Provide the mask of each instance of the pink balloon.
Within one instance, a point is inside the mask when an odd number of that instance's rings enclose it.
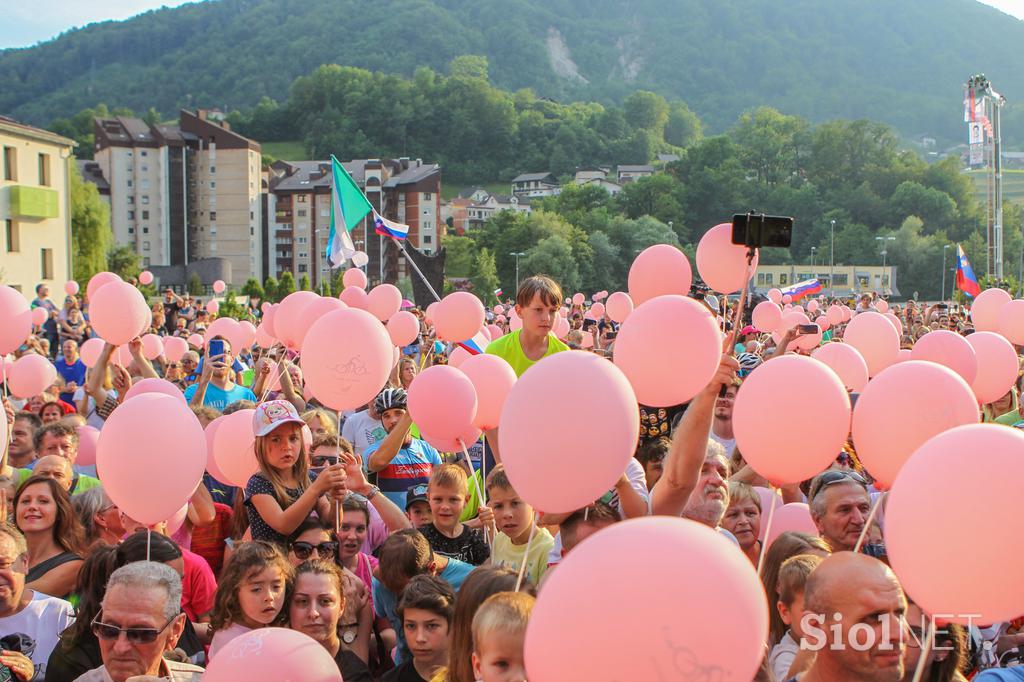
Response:
[[[769,300],[758,303],[754,308],[752,312],[752,322],[754,327],[761,331],[768,332],[774,331],[782,321],[782,312],[778,305]]]
[[[181,527],[187,517],[188,507],[188,502],[185,502],[171,517],[166,520],[166,531],[168,535],[174,535]]]
[[[212,315],[217,315],[219,311],[219,302],[216,300],[209,300],[206,305],[205,308],[208,313]]]
[[[445,341],[454,342],[464,341],[472,338],[483,324],[485,315],[483,305],[477,297],[467,292],[453,292],[442,299],[434,313],[434,323],[438,338]]]
[[[123,344],[125,345],[118,346],[111,356],[111,362],[125,368],[129,367],[133,360],[128,344]]]
[[[478,354],[466,359],[459,367],[473,385],[477,398],[477,410],[472,422],[474,426],[485,431],[498,427],[502,409],[509,393],[516,381],[516,374],[504,359],[496,355]]]
[[[434,314],[439,304],[439,301],[435,301],[428,305],[424,312],[424,319],[428,324],[432,324],[434,319]]]
[[[792,303],[793,299],[791,295],[789,294],[784,294],[782,298],[782,302],[786,304]]]
[[[147,328],[151,317],[145,298],[138,289],[122,281],[115,281],[99,288],[90,298],[90,321],[93,328],[100,337],[113,344],[118,345],[126,344]]]
[[[349,268],[344,272],[342,280],[345,287],[354,287],[365,290],[368,284],[368,280],[366,274],[361,270],[357,268]]]
[[[797,337],[793,343],[794,343],[797,348],[808,351],[818,348],[820,346],[822,338],[822,332],[819,327],[819,332],[811,334],[803,334]]]
[[[889,305],[887,301],[883,300],[878,300],[874,306],[876,310],[880,313],[887,313],[889,309]]]
[[[772,333],[772,337],[776,344],[780,343],[785,332],[799,324],[809,324],[810,321],[806,314],[798,309],[794,308],[782,313],[781,320]],[[798,347],[794,340],[788,347],[789,351]]]
[[[825,315],[819,315],[814,321],[819,327],[822,331],[826,331],[832,326],[828,319]]]
[[[606,309],[604,304],[598,303],[594,303],[589,310],[594,317],[594,319],[599,320],[603,318],[605,314]]]
[[[865,467],[881,485],[891,486],[901,468],[914,451],[931,438],[954,427],[979,422],[977,402],[968,384],[952,370],[931,362],[912,360],[893,365],[874,377],[860,395],[853,413],[852,434],[858,455]]]
[[[147,270],[144,270],[140,272],[138,279],[140,284],[145,285],[149,285],[154,281],[154,277],[153,273]]]
[[[93,466],[96,462],[96,454],[100,431],[92,426],[84,425],[76,427],[79,437],[79,442],[75,464],[82,466]]]
[[[373,288],[367,295],[367,310],[384,323],[400,310],[402,299],[402,295],[400,290],[395,285],[384,283]]]
[[[260,324],[265,327],[265,332],[276,340],[276,330],[274,326],[278,306],[275,304],[264,310],[263,311],[263,316]]]
[[[459,346],[457,346],[450,351],[448,359],[448,365],[455,368],[459,368],[464,361],[471,357],[471,354],[463,348]]]
[[[274,337],[267,333],[267,326],[262,322],[256,329],[255,342],[260,348],[268,349],[276,343],[276,339]]]
[[[19,348],[31,334],[33,318],[28,301],[21,293],[7,285],[0,285],[0,318],[3,322],[0,326],[0,355],[5,355]]]
[[[57,378],[56,370],[53,364],[45,357],[35,354],[28,354],[16,360],[7,371],[7,382],[10,392],[17,398],[26,399],[38,395],[55,382]]]
[[[143,394],[154,393],[159,393],[173,397],[185,403],[184,395],[180,389],[170,382],[161,378],[144,378],[134,383],[125,394],[125,400],[130,399]]]
[[[610,295],[607,300],[605,305],[607,314],[611,320],[618,323],[622,323],[634,309],[634,304],[628,293],[622,292],[615,292]]]
[[[419,334],[420,330],[420,326],[418,318],[413,314],[407,311],[399,311],[388,319],[387,324],[387,330],[393,344],[398,347],[404,347],[415,341]]]
[[[686,255],[678,248],[665,244],[656,244],[645,249],[634,259],[628,274],[628,294],[635,305],[639,305],[651,298],[666,294],[687,295],[692,283],[692,270]]]
[[[531,615],[524,643],[525,663],[529,680],[752,680],[762,660],[768,621],[768,606],[755,569],[731,541],[701,523],[661,516],[633,519],[606,527],[580,543],[547,577]],[[622,628],[616,634],[617,646],[596,646],[607,633],[607,604],[619,604]],[[681,613],[700,613],[701,618],[680,618]],[[623,555],[636,559],[623,568]],[[553,641],[565,643],[563,647],[551,647]],[[722,589],[707,589],[712,584]]]
[[[850,424],[850,399],[843,384],[835,373],[824,363],[798,355],[785,355],[765,363],[747,377],[737,395],[732,416],[736,441],[748,464],[757,472],[776,485],[795,483],[810,478],[828,467],[845,444]],[[778,395],[815,396],[802,404],[800,429],[790,428],[788,421],[791,407],[778,399]]]
[[[658,296],[637,307],[620,328],[614,347],[614,363],[629,380],[640,404],[658,407],[677,405],[689,401],[711,381],[721,360],[723,339],[714,317],[704,306],[689,298],[681,296]]]
[[[149,393],[123,402],[108,418],[103,426],[97,448],[97,471],[111,500],[128,516],[148,525],[167,519],[189,499],[201,481],[205,465],[205,438],[198,420],[184,401],[157,393]]]
[[[566,339],[571,330],[571,326],[568,320],[561,316],[557,321],[555,327],[554,332],[557,338],[562,339]]]
[[[776,512],[784,503],[780,494],[776,491],[772,491],[762,486],[753,486],[753,489],[757,494],[760,500],[761,514],[761,521],[758,539],[763,541],[767,524],[767,517],[770,505],[774,505]],[[773,529],[776,524],[773,518]]]
[[[474,420],[477,410],[477,396],[473,384],[465,374],[455,367],[439,365],[430,367],[417,375],[408,389],[408,408],[412,419],[422,430],[443,438],[454,438],[467,430]]]
[[[495,319],[496,323],[501,324],[503,324],[507,322],[507,318],[503,315],[498,315]]]
[[[990,331],[999,332],[999,319],[1001,308],[1012,300],[1010,294],[1000,288],[991,288],[983,291],[975,298],[971,306],[970,315],[976,331]]]
[[[493,306],[492,311],[495,315],[499,315],[505,312],[505,307],[501,304],[497,305]]]
[[[165,359],[172,363],[179,362],[183,356],[188,350],[188,344],[186,340],[179,337],[165,337],[163,342]]]
[[[216,319],[208,326],[204,334],[204,343],[207,347],[211,341],[218,337],[224,338],[230,341],[230,337],[234,334],[237,328],[238,322],[232,318],[228,317]],[[231,349],[235,350],[233,344]]]
[[[732,223],[722,223],[711,228],[703,235],[698,244],[696,254],[697,269],[705,283],[713,290],[725,294],[736,292],[743,288],[755,271],[760,257],[756,252],[748,274],[747,249],[732,243]]]
[[[865,312],[858,315],[851,320],[843,335],[844,342],[854,346],[863,356],[868,366],[869,376],[873,376],[895,362],[900,348],[900,335],[890,321],[882,315],[877,313]]]
[[[769,535],[765,541],[765,547],[769,547],[783,532],[797,532],[804,533],[814,536],[818,536],[819,532],[811,516],[809,506],[804,503],[788,503],[775,510]],[[762,514],[762,526],[766,524],[764,514]]]
[[[812,300],[807,303],[806,309],[808,313],[814,313],[818,311],[820,305],[817,300]]]
[[[518,315],[512,314],[508,321],[510,331],[514,331],[518,330],[522,328],[522,320]]]
[[[639,431],[639,414],[636,397],[626,378],[617,367],[594,354],[581,351],[566,351],[549,356],[532,367],[518,379],[509,394],[501,414],[499,434],[500,453],[511,483],[519,495],[537,509],[554,513],[576,510],[592,502],[613,488],[634,452]]]
[[[215,436],[219,427],[227,417],[220,415],[205,426],[204,432],[206,443],[206,469],[217,481],[226,482],[224,474],[220,470],[216,463],[214,445]]]
[[[765,293],[769,301],[774,303],[777,305],[781,305],[783,302],[783,295],[781,291],[777,288],[771,288]]]
[[[362,288],[351,286],[347,286],[341,293],[338,298],[348,306],[352,308],[366,310],[368,303],[368,295]]]
[[[143,346],[143,356],[148,360],[154,360],[164,353],[164,344],[160,336],[153,334],[146,334],[141,339]]]
[[[299,328],[291,333],[291,338],[301,347],[308,332],[317,321],[332,312],[348,308],[347,304],[338,299],[330,297],[317,297],[303,309],[299,316],[297,324]]]
[[[487,326],[490,333],[492,341],[504,335],[504,331],[496,324],[492,324]]]
[[[219,279],[214,282],[212,287],[214,292],[217,294],[222,294],[226,289],[226,285],[224,281]]]
[[[243,320],[238,322],[235,328],[228,338],[233,348],[237,353],[250,348],[255,341],[256,332],[256,328],[249,320]]]
[[[301,348],[303,337],[309,328],[301,326],[303,313],[307,307],[320,298],[317,294],[309,291],[297,291],[290,294],[283,299],[275,313],[273,325],[276,331],[275,336],[290,350],[297,351]]]
[[[848,322],[852,319],[853,315],[853,310],[848,306],[841,306],[841,311],[843,315],[843,321]]]
[[[463,443],[467,449],[472,445],[481,437],[482,431],[477,427],[470,425],[463,433],[456,437],[450,438],[445,438],[421,431],[421,437],[440,452],[462,453]]]
[[[98,289],[111,282],[118,282],[122,281],[120,277],[114,273],[105,271],[95,274],[89,281],[86,288],[86,295],[90,303]]]
[[[572,298],[572,304],[575,306],[580,306],[584,304],[585,300],[585,295],[582,293],[575,293]]]
[[[193,334],[188,337],[187,341],[190,346],[196,349],[200,349],[204,347],[204,341],[203,337],[198,334]]]
[[[893,325],[901,339],[903,334],[903,326],[902,322],[893,312],[887,312],[882,315]]]
[[[885,538],[890,562],[908,596],[928,613],[941,614],[951,622],[967,623],[966,614],[974,614],[973,623],[993,623],[1017,618],[1024,607],[1024,582],[1019,579],[1024,568],[1024,553],[1017,543],[1008,543],[1003,526],[992,519],[1010,519],[1019,516],[1019,492],[1024,484],[1024,434],[1019,430],[991,424],[976,424],[951,429],[927,441],[910,457],[894,482],[886,505]],[[949,513],[950,500],[958,500],[954,513]]]
[[[392,368],[393,346],[384,326],[365,310],[343,309],[325,315],[309,329],[302,346],[303,366],[307,386],[320,402],[335,410],[352,410],[364,405],[374,398],[387,382]]]
[[[232,682],[261,679],[286,681],[300,679],[304,682],[343,682],[340,669],[326,649],[313,639],[298,631],[275,627],[269,627],[249,631],[229,641],[210,662],[203,676],[204,682]]]
[[[997,331],[1015,345],[1019,346],[1024,345],[1024,300],[1019,299],[1007,302],[1000,308],[998,316],[998,327]]]
[[[826,312],[826,317],[831,325],[839,325],[844,321],[843,306],[836,304],[831,304]]]
[[[1003,336],[993,332],[976,332],[967,336],[966,340],[974,350],[977,362],[977,373],[971,387],[979,403],[984,404],[994,402],[1008,393],[1013,386],[1019,372],[1019,359],[1013,347]]]
[[[977,376],[978,360],[973,347],[965,338],[954,332],[946,330],[935,330],[925,334],[913,345],[912,356],[914,360],[931,361],[947,367],[960,375],[968,385],[972,384]]]
[[[868,383],[868,368],[863,356],[852,346],[842,343],[828,343],[812,352],[811,357],[824,363],[833,370],[848,390],[856,392],[862,391]]]
[[[70,296],[76,296],[79,292],[80,288],[78,283],[74,280],[70,280],[65,284],[64,289],[65,293]]]
[[[104,346],[103,340],[98,338],[92,338],[85,341],[79,350],[81,358],[84,364],[89,368],[95,365]]]
[[[901,349],[897,357],[897,363],[907,361],[912,359],[912,349]]]
[[[213,435],[214,457],[218,469],[225,478],[217,480],[239,487],[244,488],[252,475],[258,471],[259,467],[254,450],[254,438],[252,422],[255,409],[243,409],[224,417]]]
[[[41,307],[32,308],[32,324],[36,327],[40,327],[45,323],[49,316],[49,312],[47,308]]]

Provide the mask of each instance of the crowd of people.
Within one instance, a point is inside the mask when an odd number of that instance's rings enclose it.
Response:
[[[923,680],[942,682],[965,680],[1024,680],[1015,668],[998,666],[1024,642],[1023,622],[941,626],[931,646],[922,647],[928,615],[908,599],[886,559],[883,511],[870,514],[881,491],[861,464],[852,440],[818,476],[774,492],[737,447],[732,420],[734,399],[758,367],[786,354],[801,332],[799,325],[775,337],[750,326],[749,313],[711,382],[687,404],[665,407],[637,405],[641,423],[634,456],[608,494],[571,513],[544,513],[518,494],[502,464],[495,428],[464,452],[440,452],[423,438],[409,411],[408,389],[425,367],[450,362],[459,347],[438,341],[424,311],[411,307],[421,324],[420,337],[401,350],[388,384],[362,409],[340,414],[324,407],[306,389],[301,358],[275,346],[234,348],[227,338],[203,339],[175,361],[146,358],[141,340],[131,342],[124,362],[110,343],[87,368],[79,347],[93,336],[85,297],[69,295],[59,308],[41,284],[31,307],[48,309],[48,317],[13,355],[39,354],[51,359],[59,379],[42,393],[22,399],[3,393],[9,428],[0,480],[0,679],[57,682],[145,679],[198,680],[231,640],[265,627],[291,628],[315,640],[335,659],[343,680],[490,682],[528,679],[523,641],[535,601],[559,563],[588,537],[624,520],[651,515],[680,516],[718,531],[759,570],[771,616],[758,681],[910,681],[923,654]],[[83,426],[102,430],[135,382],[162,377],[178,388],[203,428],[219,416],[250,408],[258,471],[240,488],[208,471],[180,517],[150,526],[128,517],[107,494],[95,465],[78,462]],[[524,279],[513,300],[487,311],[487,321],[501,330],[484,351],[505,359],[519,377],[546,357],[572,349],[612,357],[619,324],[568,298],[550,277]],[[941,304],[878,305],[882,298],[867,294],[850,304],[857,316],[887,308],[902,321],[904,348],[932,329],[972,332],[967,311]],[[150,333],[196,340],[215,319],[199,302],[168,289],[153,307]],[[776,497],[808,505],[813,532],[783,532],[767,541],[764,516]],[[984,421],[1013,426],[1024,422],[1020,379],[1003,398],[982,407]],[[867,650],[842,646],[854,625],[866,623],[882,636]],[[729,332],[737,302],[705,295],[701,301]],[[842,626],[811,628],[804,613],[832,614]],[[833,326],[820,343],[842,343],[842,324]],[[260,319],[260,300],[252,299],[246,309],[253,323]],[[554,333],[560,317],[570,324],[562,340]],[[611,628],[617,605],[608,604]],[[817,636],[825,646],[806,646]]]

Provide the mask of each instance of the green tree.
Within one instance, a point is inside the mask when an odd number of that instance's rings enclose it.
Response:
[[[311,291],[311,282],[309,277],[307,273],[303,273],[300,278],[299,285],[299,290],[306,291]]]
[[[296,285],[292,271],[284,271],[281,276],[276,291],[277,300],[282,300],[290,294],[296,292]]]
[[[248,319],[248,306],[236,301],[236,296],[232,289],[227,289],[223,295],[223,299],[219,304],[217,317],[230,317],[237,320]]]
[[[107,258],[107,264],[110,271],[118,275],[123,279],[137,278],[141,270],[141,257],[131,246],[125,245],[115,245],[108,251]]]
[[[473,239],[466,236],[449,236],[444,239],[445,257],[445,275],[452,277],[469,277],[473,273],[477,260],[477,250]]]
[[[669,105],[669,111],[664,130],[664,139],[668,144],[679,147],[687,147],[701,139],[703,133],[700,118],[683,102],[674,102]]]
[[[199,296],[204,294],[204,286],[198,273],[192,272],[187,281],[187,285],[186,285],[188,293],[194,296]]]
[[[680,198],[683,188],[671,177],[664,174],[656,174],[627,183],[616,198],[617,203],[628,217],[635,218],[648,215],[666,223],[671,221],[682,228],[684,219]]]
[[[249,278],[241,290],[242,294],[249,297],[253,297],[263,300],[265,297],[265,293],[264,289],[260,284],[258,280],[254,278]]]
[[[110,224],[110,208],[100,197],[96,186],[82,179],[75,163],[69,162],[72,242],[73,240],[73,277],[80,282],[86,282],[95,274],[107,269],[107,254],[113,240]]]
[[[276,279],[270,274],[264,281],[263,288],[265,295],[265,300],[275,303],[280,301],[280,297],[278,294],[278,289],[279,285]]]
[[[494,255],[488,249],[483,248],[476,254],[474,273],[471,279],[476,294],[487,304],[494,299],[494,291],[499,287],[499,283]]]
[[[486,56],[476,55],[462,55],[456,57],[450,62],[449,71],[451,77],[456,78],[481,80],[487,83],[488,79],[488,60]]]
[[[746,166],[755,172],[760,184],[771,186],[788,179],[798,172],[802,148],[809,144],[807,122],[798,117],[785,115],[770,107],[762,106],[743,114],[732,134],[742,150],[742,157]]]
[[[579,270],[572,246],[566,238],[557,233],[540,240],[537,244],[528,250],[521,264],[523,277],[538,274],[546,274],[558,281],[564,290],[578,291],[581,283]]]
[[[627,123],[632,127],[657,132],[660,138],[669,115],[669,105],[662,96],[648,91],[634,91],[624,102],[624,113]]]

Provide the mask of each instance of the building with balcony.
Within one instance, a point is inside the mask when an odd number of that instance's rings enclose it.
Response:
[[[773,288],[783,289],[808,279],[818,279],[822,284],[822,293],[841,297],[846,297],[875,292],[888,296],[900,297],[901,293],[897,287],[895,266],[857,265],[846,265],[836,264],[832,269],[832,278],[830,283],[829,268],[826,264],[806,265],[758,265],[754,281],[755,292],[764,293]]]
[[[70,158],[75,142],[70,139],[0,116],[0,149],[2,156],[0,175],[0,220],[3,224],[3,233],[0,237],[0,282],[22,291],[29,298],[33,298],[35,285],[43,282],[58,292],[72,274],[71,217],[69,182]]]
[[[516,196],[539,197],[557,195],[561,193],[561,187],[554,175],[550,172],[522,173],[511,181],[511,194]]]

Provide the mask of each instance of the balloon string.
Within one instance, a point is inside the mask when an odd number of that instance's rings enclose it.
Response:
[[[470,471],[470,478],[473,482],[474,486],[479,502],[478,506],[486,506],[486,499],[484,496],[484,492],[475,474],[472,463],[469,457],[467,448],[463,440],[459,437],[458,441],[462,449],[463,454]],[[483,530],[489,546],[493,546],[490,532],[490,528],[484,526]]]
[[[151,543],[151,539],[152,529],[147,526],[147,532],[146,555],[146,561],[148,562],[150,561]]]
[[[539,515],[535,510],[533,522],[524,553],[522,562],[520,566],[515,588],[515,593],[520,590],[524,577],[527,564],[529,560],[529,554],[534,536],[537,528],[537,524],[539,520]]]
[[[342,500],[335,500],[335,532],[336,536],[341,534],[342,514]],[[338,423],[338,428],[336,436],[336,446],[339,452],[341,451],[341,431],[342,413],[340,409],[336,412]]]
[[[925,628],[925,640],[922,646],[916,669],[913,678],[912,682],[920,682],[924,672],[924,668],[931,652],[934,638],[934,629],[933,625],[930,621]]]
[[[862,530],[853,551],[855,553],[859,552],[870,529],[879,508],[884,493],[878,495],[872,505]]]
[[[281,361],[276,361],[277,367],[280,370],[277,375],[278,384],[280,381],[287,369],[286,359],[283,357]],[[270,394],[273,380],[268,381],[261,398],[259,402],[264,402]],[[286,351],[286,350],[282,344],[282,349]],[[296,388],[293,385],[293,392]]]
[[[769,509],[765,528],[764,539],[761,543],[757,567],[757,574],[761,576],[766,554],[767,541],[770,534],[776,503],[775,505],[776,489],[770,482],[768,486],[771,501]]]

